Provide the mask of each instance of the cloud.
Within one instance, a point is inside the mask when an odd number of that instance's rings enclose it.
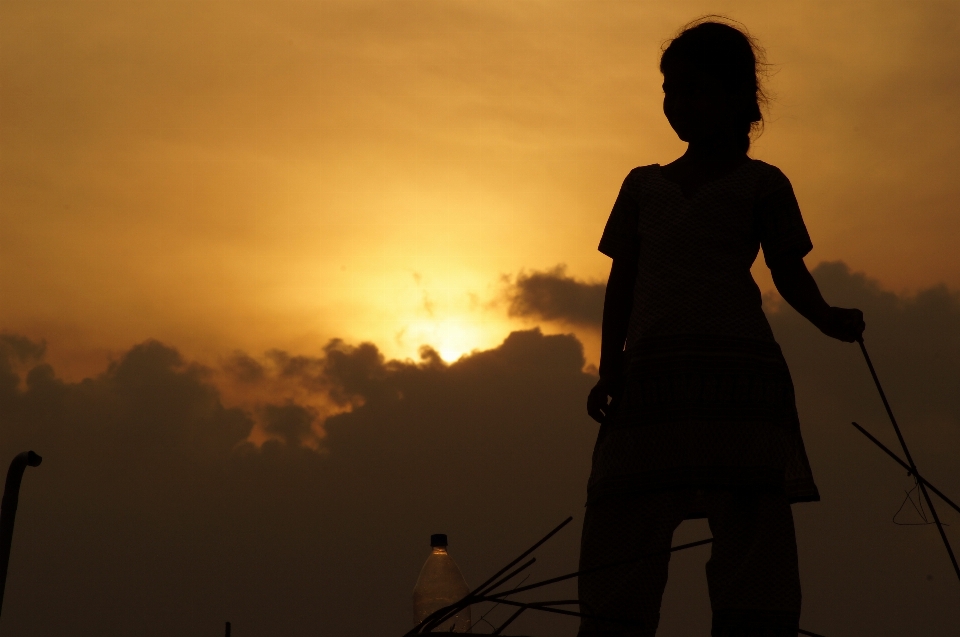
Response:
[[[46,348],[45,343],[36,343],[22,336],[11,334],[0,334],[0,353],[3,357],[3,360],[8,363],[25,363],[34,362],[42,358]]]
[[[602,317],[603,300],[605,284],[601,282],[584,282],[568,276],[564,265],[559,265],[552,269],[544,271],[520,272],[514,281],[509,280],[505,294],[509,303],[508,312],[509,316],[565,323],[569,325],[599,328]]]
[[[469,583],[477,583],[570,513],[577,522],[545,547],[534,579],[575,569],[578,535],[595,426],[584,414],[583,399],[595,377],[583,371],[583,349],[575,337],[530,331],[513,332],[501,345],[447,365],[429,348],[415,361],[387,360],[375,345],[331,341],[322,352],[303,354],[275,351],[258,358],[236,353],[218,369],[192,363],[171,347],[152,340],[133,347],[100,374],[77,383],[63,382],[43,360],[41,344],[9,338],[0,363],[0,460],[31,447],[45,457],[24,479],[2,622],[11,634],[215,634],[227,619],[247,635],[400,635],[410,620],[410,596],[432,532],[445,532]],[[854,418],[892,446],[897,444],[856,346],[828,340],[783,304],[767,314],[794,374],[805,440],[824,502],[795,506],[804,586],[804,627],[828,635],[951,635],[960,621],[955,580],[933,528],[896,526],[891,521],[911,481],[848,425]],[[814,273],[829,301],[866,311],[868,347],[918,464],[947,494],[960,495],[955,462],[960,446],[960,296],[947,288],[932,288],[911,296],[896,295],[837,263],[820,265]],[[674,557],[661,632],[668,637],[709,631],[709,612],[702,569],[707,548]],[[531,616],[516,627],[519,634],[573,635],[576,622]],[[685,523],[675,541],[693,540],[710,534],[704,523]],[[950,538],[960,546],[960,516],[940,507]],[[258,421],[271,433],[258,448],[248,440]],[[242,386],[254,396],[250,407],[231,407]],[[324,413],[311,406],[317,395],[335,410]],[[21,371],[22,351],[32,362]],[[555,594],[576,595],[572,586]]]
[[[205,634],[220,630],[225,619],[248,635],[387,635],[401,632],[409,623],[411,593],[432,532],[448,532],[453,553],[474,584],[565,517],[582,509],[593,428],[581,405],[593,378],[583,372],[582,346],[571,336],[545,336],[535,330],[513,334],[500,346],[447,365],[428,349],[419,361],[386,361],[374,345],[332,342],[316,357],[273,351],[262,360],[235,353],[220,370],[190,363],[171,347],[151,340],[131,349],[100,374],[75,384],[62,381],[40,360],[15,384],[4,383],[0,392],[0,459],[31,447],[44,456],[44,464],[25,475],[4,610],[4,625],[11,634]],[[283,394],[263,403],[264,391],[282,380],[281,389],[312,387],[338,399],[348,411],[326,416]],[[548,572],[553,573],[575,567],[577,531],[571,528],[546,552]],[[219,386],[250,388],[262,411],[226,407]],[[300,444],[323,417],[322,454]],[[258,418],[274,436],[258,448],[247,440]]]
[[[318,414],[310,408],[289,401],[281,405],[267,404],[263,409],[264,430],[270,435],[276,436],[286,444],[291,445],[304,444],[311,435],[312,431],[312,426]]]
[[[44,343],[34,342],[20,335],[0,333],[0,386],[14,388],[19,384],[21,373],[30,368],[43,358],[46,347]]]

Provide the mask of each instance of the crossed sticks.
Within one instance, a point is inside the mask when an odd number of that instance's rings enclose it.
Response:
[[[887,399],[868,353],[861,337],[857,340],[888,416],[898,438],[902,450],[906,458],[906,462],[886,447],[856,422],[851,423],[872,442],[908,471],[908,475],[913,475],[917,481],[920,490],[934,519],[935,523],[956,575],[960,581],[960,568],[929,493],[928,488],[954,509],[960,513],[960,508],[919,474],[917,468],[909,451],[904,438]]]
[[[574,519],[569,517],[540,540],[460,600],[436,611],[405,633],[403,637],[425,634],[438,634],[433,630],[470,605],[489,602],[515,607],[516,611],[497,627],[491,635],[501,635],[505,629],[526,611],[530,610],[583,618],[590,618],[617,624],[632,624],[631,620],[598,616],[560,607],[578,605],[580,601],[575,599],[523,602],[507,599],[511,595],[540,588],[602,570],[642,560],[662,553],[658,552],[597,566],[498,592],[496,590],[537,562],[535,557],[520,563]],[[712,543],[713,537],[675,546],[663,552],[671,553]],[[810,637],[825,637],[819,634],[800,629],[797,633]]]
[[[603,565],[570,573],[531,584],[499,592],[495,591],[500,587],[524,571],[536,562],[536,558],[531,558],[519,566],[518,564],[573,520],[570,516],[540,540],[481,584],[459,601],[437,610],[407,632],[404,637],[433,633],[433,629],[442,624],[470,605],[486,602],[491,602],[518,608],[503,624],[494,629],[493,635],[501,635],[504,629],[526,611],[531,610],[582,618],[592,618],[614,623],[629,624],[630,620],[607,618],[557,607],[578,605],[580,600],[553,600],[530,602],[522,602],[506,599],[511,595],[540,588],[563,581],[575,578],[581,575],[645,559],[648,555]],[[674,552],[711,543],[713,538],[672,547],[666,552]]]

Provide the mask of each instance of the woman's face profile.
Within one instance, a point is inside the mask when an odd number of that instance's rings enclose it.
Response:
[[[724,136],[733,128],[733,101],[730,94],[722,89],[719,83],[705,74],[680,70],[669,70],[664,72],[663,90],[664,94],[663,111],[671,126],[682,141],[694,143]]]

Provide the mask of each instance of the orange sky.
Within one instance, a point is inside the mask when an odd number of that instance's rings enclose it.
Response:
[[[947,494],[959,493],[960,379],[960,2],[595,0],[130,1],[3,0],[0,15],[0,459],[32,447],[47,459],[24,477],[2,625],[45,634],[214,635],[228,618],[238,635],[383,635],[409,624],[409,595],[433,532],[447,532],[469,583],[480,581],[572,512],[578,520],[538,555],[536,580],[574,570],[595,426],[583,410],[592,364],[598,356],[595,328],[510,316],[510,280],[559,267],[580,281],[599,282],[610,266],[595,247],[622,180],[634,165],[669,162],[684,150],[661,114],[659,48],[683,23],[708,12],[740,19],[766,47],[771,65],[769,125],[751,152],[791,177],[815,245],[807,265],[840,260],[896,292],[926,291],[914,298],[887,294],[836,264],[817,271],[828,301],[864,307],[872,356],[919,466]],[[807,448],[824,502],[795,508],[804,587],[804,628],[827,635],[946,635],[960,623],[956,581],[933,527],[893,525],[910,480],[846,423],[856,419],[890,445],[897,444],[857,347],[827,339],[792,311],[768,315],[790,365]],[[664,637],[710,631],[703,551],[676,556],[664,607]],[[426,343],[448,360],[481,348],[455,365],[395,363],[380,357],[414,357]],[[574,626],[547,632],[528,613],[510,628],[524,634],[573,634]],[[706,522],[688,523],[676,543],[706,537]],[[955,548],[960,522],[941,506]],[[574,301],[597,298],[597,286],[581,285]],[[762,264],[754,270],[764,291],[773,285]],[[256,453],[244,442],[271,440]]]
[[[316,351],[329,337],[374,341],[390,356],[411,356],[427,342],[448,358],[495,344],[522,322],[506,318],[501,276],[567,264],[569,274],[589,281],[605,276],[609,263],[594,248],[621,181],[632,166],[670,161],[684,150],[661,114],[657,59],[661,43],[686,21],[706,12],[721,12],[744,22],[766,48],[773,69],[768,127],[752,154],[781,167],[792,179],[816,247],[807,263],[841,259],[898,292],[943,283],[960,288],[958,150],[960,135],[960,4],[949,2],[519,2],[515,0],[384,2],[18,2],[6,0],[0,14],[0,330],[46,339],[59,372],[76,375],[101,369],[104,359],[150,337],[211,361],[236,349]]]

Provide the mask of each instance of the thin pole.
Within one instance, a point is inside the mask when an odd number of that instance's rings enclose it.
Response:
[[[22,477],[27,466],[37,467],[42,462],[42,458],[33,451],[26,451],[15,456],[8,469],[3,497],[0,503],[0,609],[2,609],[2,603],[5,590],[5,585],[12,543],[12,539]]]
[[[909,466],[909,470],[916,476],[916,466],[909,451],[904,438],[894,416],[861,336],[857,341],[879,393],[886,411],[895,431]],[[920,490],[930,510],[958,580],[960,580],[960,568],[933,503],[929,495],[924,481],[916,480]]]
[[[492,635],[501,635],[503,630],[508,626],[522,614],[526,609],[526,608],[521,607],[493,632]]]
[[[940,491],[932,484],[927,480],[910,468],[909,465],[856,422],[850,423],[867,437],[871,441],[901,466],[908,471],[908,475],[913,475],[917,480],[925,485],[947,504],[960,514],[960,507]]]
[[[569,516],[565,520],[532,546],[474,590],[470,595],[475,595],[485,588],[498,577],[532,553],[551,538],[558,532],[573,520],[573,516]]]
[[[536,558],[531,558],[530,560],[519,567],[512,572],[505,576],[495,583],[486,588],[485,590],[478,593],[478,595],[484,595],[494,590],[511,579],[536,562]]]
[[[225,637],[231,637],[231,622],[227,621],[225,625]]]

